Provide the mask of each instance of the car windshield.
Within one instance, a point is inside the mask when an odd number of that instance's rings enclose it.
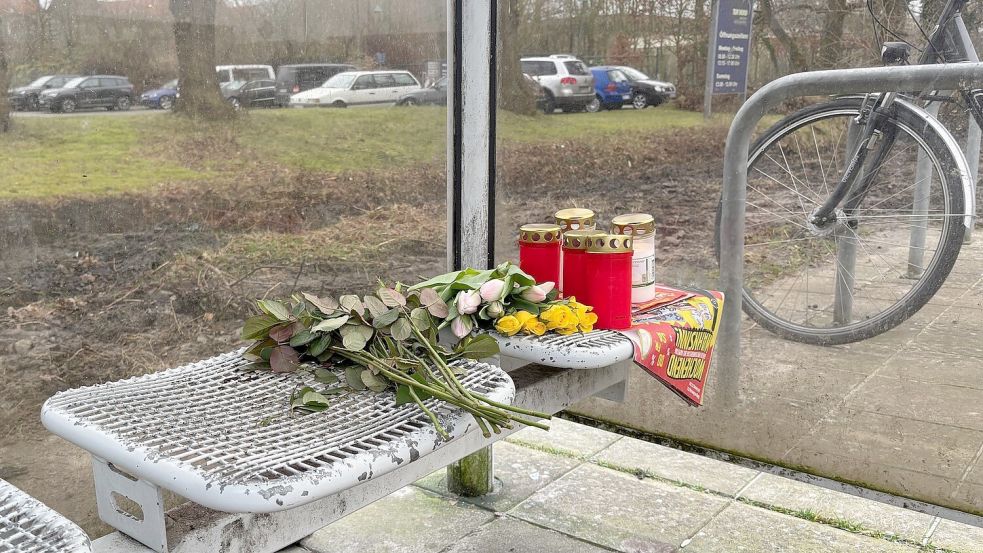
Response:
[[[65,83],[64,88],[77,88],[81,83],[87,79],[87,77],[77,77],[72,79]]]
[[[232,80],[246,82],[253,80],[268,78],[270,73],[264,68],[238,68],[232,70]]]
[[[174,79],[172,80],[167,82],[163,84],[161,88],[174,89],[178,88],[178,79]]]
[[[341,73],[332,77],[322,84],[320,88],[349,88],[357,75],[350,73]]]
[[[640,71],[629,67],[620,67],[621,71],[626,74],[629,79],[634,81],[645,80],[649,80],[649,77]]]
[[[52,76],[43,76],[33,81],[26,86],[31,87],[42,87],[45,83],[53,78]]]

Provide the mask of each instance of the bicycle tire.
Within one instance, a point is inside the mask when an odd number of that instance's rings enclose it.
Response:
[[[774,334],[789,340],[815,345],[837,345],[861,341],[890,330],[908,319],[929,301],[942,285],[955,264],[966,231],[961,219],[951,214],[963,214],[965,205],[959,159],[961,155],[933,126],[926,123],[922,116],[899,101],[889,121],[901,128],[906,128],[924,142],[923,148],[931,151],[937,161],[934,165],[944,203],[943,226],[938,248],[930,263],[907,294],[899,301],[875,316],[839,327],[815,328],[781,318],[762,306],[748,285],[744,285],[743,310],[754,321]],[[817,121],[835,114],[858,114],[863,98],[845,97],[806,107],[784,118],[770,128],[754,142],[749,153],[749,173],[758,156],[769,146],[812,121]],[[715,251],[719,264],[721,207],[720,203],[717,210],[715,225]]]

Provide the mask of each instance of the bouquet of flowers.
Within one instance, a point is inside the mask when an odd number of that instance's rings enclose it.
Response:
[[[575,332],[590,332],[598,319],[591,307],[577,302],[575,298],[557,299],[558,294],[553,282],[536,283],[534,279],[512,263],[506,262],[493,269],[481,271],[470,269],[443,274],[411,287],[410,290],[434,289],[448,306],[448,314],[440,324],[441,328],[449,325],[455,336],[462,338],[471,334],[474,329],[496,330],[509,337],[518,333],[541,335],[551,330],[563,335]]]

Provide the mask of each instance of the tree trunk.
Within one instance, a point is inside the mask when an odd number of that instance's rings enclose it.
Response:
[[[827,11],[825,15],[816,58],[817,68],[822,69],[836,68],[839,63],[843,49],[842,43],[844,23],[847,13],[847,0],[827,0]]]
[[[174,34],[178,65],[178,74],[180,90],[180,98],[175,107],[175,111],[194,118],[207,119],[219,119],[228,117],[233,113],[231,107],[223,98],[220,91],[215,66],[215,26],[216,0],[170,0],[170,10],[174,18]]]
[[[809,65],[804,55],[797,45],[796,40],[789,36],[773,13],[772,0],[760,0],[761,15],[778,42],[786,52],[789,62],[789,71],[792,73],[805,71],[809,69]]]
[[[526,84],[521,70],[519,32],[522,16],[519,0],[500,0],[498,4],[498,26],[499,34],[497,76],[497,102],[498,108],[520,114],[530,115],[535,112],[535,103],[530,89]]]
[[[10,82],[10,78],[8,70],[8,65],[6,43],[2,33],[0,33],[0,91],[5,91],[9,88]],[[6,93],[0,93],[0,133],[5,133],[9,131],[11,126],[10,115],[10,105],[8,97]],[[0,21],[0,29],[4,28],[2,19]]]

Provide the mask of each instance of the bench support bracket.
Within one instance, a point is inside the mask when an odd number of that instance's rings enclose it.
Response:
[[[164,505],[161,490],[155,485],[125,473],[113,465],[93,455],[92,464],[99,518],[111,526],[120,530],[157,552],[168,553],[166,533]],[[122,499],[128,500],[140,510],[136,512],[119,505]]]

